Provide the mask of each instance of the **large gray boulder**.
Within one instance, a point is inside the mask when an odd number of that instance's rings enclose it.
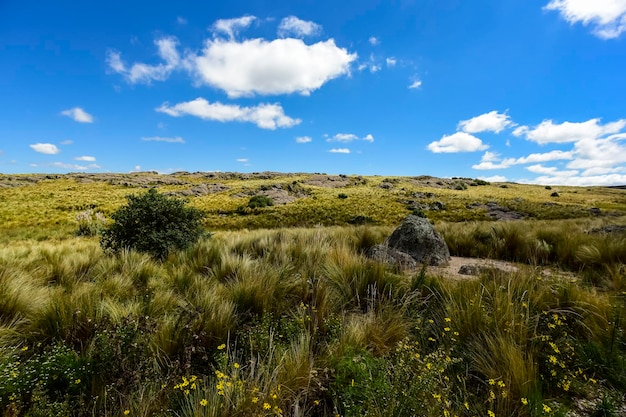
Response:
[[[404,221],[392,234],[386,241],[386,245],[394,250],[408,254],[417,262],[438,266],[447,264],[450,259],[450,254],[447,246],[443,238],[434,228],[428,219],[412,215],[409,215]]]

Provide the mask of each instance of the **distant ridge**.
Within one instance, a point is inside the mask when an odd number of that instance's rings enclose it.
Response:
[[[616,186],[608,186],[608,188],[621,189],[626,190],[626,185],[620,185]]]

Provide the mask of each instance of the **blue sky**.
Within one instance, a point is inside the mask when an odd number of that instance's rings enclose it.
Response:
[[[339,174],[460,176],[545,184],[592,185],[626,184],[626,0],[495,0],[300,1],[157,2],[153,1],[57,2],[2,0],[0,8],[0,173],[126,172],[148,169],[165,173],[177,171],[240,171],[323,172]]]

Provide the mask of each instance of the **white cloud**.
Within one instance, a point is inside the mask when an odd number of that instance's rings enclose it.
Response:
[[[237,158],[236,161],[240,163],[246,163],[250,161],[246,158]]]
[[[73,141],[71,140],[65,140],[60,142],[60,145],[69,145],[73,144]]]
[[[390,58],[386,58],[386,63],[388,67],[392,67],[396,65],[397,64],[397,60],[395,58],[391,57]]]
[[[483,114],[470,119],[459,122],[458,129],[468,133],[478,133],[486,131],[492,131],[490,132],[500,133],[503,129],[512,124],[509,116],[504,113],[499,113],[495,110],[488,113]]]
[[[438,141],[430,143],[427,147],[432,153],[448,153],[469,152],[473,152],[487,149],[490,146],[483,144],[481,139],[464,132],[457,132],[451,135],[445,135]]]
[[[350,149],[346,148],[334,148],[332,149],[331,149],[327,152],[334,153],[339,153],[346,154],[350,154]]]
[[[609,175],[585,176],[587,177],[579,176],[573,176],[569,177],[559,176],[541,176],[531,180],[521,180],[520,182],[528,183],[532,184],[578,186],[600,186],[621,185],[626,184],[626,175],[622,174],[607,174]]]
[[[308,143],[312,142],[312,138],[308,136],[302,136],[296,138],[296,143],[302,144],[307,143]]]
[[[239,31],[247,28],[256,20],[256,16],[242,16],[244,17],[229,19],[222,19],[218,20],[213,24],[212,29],[214,33],[223,33],[227,35],[230,39],[234,39],[234,38],[239,32]]]
[[[188,102],[182,102],[172,106],[167,103],[165,103],[155,110],[164,113],[174,117],[178,117],[186,115],[190,115],[204,119],[225,122],[229,122],[233,121],[254,123],[259,127],[265,129],[287,128],[299,124],[302,120],[291,118],[285,115],[282,107],[278,104],[269,104],[265,103],[250,107],[242,107],[238,105],[231,105],[223,104],[218,102],[212,103],[203,98],[198,98]]]
[[[573,151],[567,151],[556,150],[545,153],[534,153],[529,155],[525,157],[516,158],[513,164],[522,164],[544,162],[559,160],[569,160],[573,159],[574,155]]]
[[[532,165],[526,168],[528,171],[539,174],[549,175],[557,177],[570,177],[575,176],[580,172],[577,170],[561,171],[555,167],[546,167],[540,164]]]
[[[473,169],[482,170],[505,169],[515,165],[562,160],[570,160],[574,158],[574,153],[570,151],[567,152],[559,150],[555,150],[545,153],[535,153],[524,157],[516,158],[511,158],[501,159],[498,154],[491,152],[486,152],[481,159],[480,163],[472,166]]]
[[[159,57],[165,62],[154,65],[150,65],[142,63],[135,63],[129,69],[124,63],[121,58],[121,54],[116,51],[108,51],[107,56],[107,62],[111,70],[124,76],[127,81],[132,84],[140,83],[149,84],[153,81],[164,81],[170,76],[171,72],[178,68],[181,64],[180,56],[177,50],[178,42],[177,38],[173,37],[166,37],[154,40],[154,42],[157,47]]]
[[[77,122],[84,123],[93,123],[93,116],[86,112],[80,107],[74,107],[74,108],[62,111],[61,114],[71,118]]]
[[[489,177],[480,177],[478,178],[489,182],[507,182],[508,180],[505,176],[497,175]]]
[[[141,140],[146,141],[169,142],[167,143],[185,143],[185,141],[180,137],[165,137],[155,136],[153,137],[142,137]]]
[[[321,26],[311,21],[305,21],[300,19],[295,16],[290,16],[283,19],[280,23],[278,29],[278,35],[281,37],[287,37],[291,35],[298,38],[302,38],[306,36],[313,36],[319,34],[323,30]]]
[[[89,164],[88,166],[82,165],[65,163],[61,162],[54,162],[47,165],[50,166],[66,170],[83,171],[91,169],[95,169],[100,168],[100,166],[96,164]]]
[[[572,24],[580,23],[586,26],[591,25],[593,34],[598,37],[604,39],[618,38],[626,29],[626,1],[622,0],[552,0],[543,8],[547,10],[554,10],[559,12],[562,18]]]
[[[378,64],[374,64],[369,66],[369,69],[371,73],[375,73],[381,70],[382,66]]]
[[[32,144],[28,146],[36,152],[50,155],[57,154],[61,151],[59,149],[56,145],[48,143],[35,143],[37,144]]]
[[[380,40],[376,37],[372,36],[368,39],[368,41],[371,45],[375,46],[380,44]]]
[[[96,160],[96,158],[92,156],[82,156],[74,158],[75,160],[80,161],[91,162],[95,162]]]
[[[525,127],[521,127],[512,133],[518,133],[518,136],[525,135],[528,140],[535,142],[539,144],[576,142],[583,140],[592,140],[608,134],[617,133],[626,127],[626,120],[622,119],[614,122],[601,125],[599,117],[585,122],[574,123],[572,122],[566,122],[559,124],[554,124],[552,120],[545,120],[540,124],[532,129]]]
[[[574,147],[575,159],[568,163],[567,167],[571,169],[583,169],[592,173],[602,169],[609,173],[618,166],[626,164],[626,146],[622,143],[626,138],[626,134],[609,135],[608,137],[596,139],[584,139],[577,142]]]
[[[252,39],[239,42],[232,40],[207,40],[200,56],[188,56],[186,63],[189,69],[196,75],[199,82],[224,90],[231,97],[251,96],[255,94],[269,95],[299,93],[306,96],[330,80],[349,73],[350,64],[357,58],[357,54],[350,54],[346,49],[337,47],[333,39],[308,45],[299,39],[286,38],[269,41],[262,39]]]
[[[186,18],[179,16],[177,18],[177,23],[181,25],[186,25],[188,22]]]
[[[347,143],[359,139],[357,135],[351,134],[342,133],[338,133],[333,136],[328,138],[326,141],[329,142],[338,142]]]
[[[419,89],[422,85],[422,81],[420,80],[415,80],[407,87],[410,89]]]
[[[357,135],[349,133],[338,133],[331,137],[328,137],[328,135],[323,135],[327,137],[326,142],[335,142],[348,143],[357,140],[362,140],[370,143],[374,142],[374,138],[372,134],[368,134],[362,138],[359,138]]]

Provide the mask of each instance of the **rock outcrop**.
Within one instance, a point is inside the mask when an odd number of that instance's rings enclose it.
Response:
[[[394,264],[404,268],[409,268],[414,267],[421,263],[425,263],[429,265],[438,266],[447,264],[450,259],[450,254],[447,246],[443,238],[434,228],[428,219],[412,215],[409,215],[404,221],[391,235],[382,245],[374,246],[369,252],[369,256],[374,259]]]

